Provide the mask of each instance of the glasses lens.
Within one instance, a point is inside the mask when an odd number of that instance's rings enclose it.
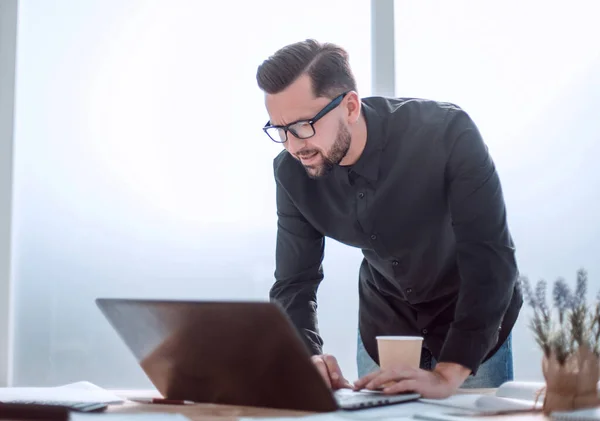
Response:
[[[313,126],[307,122],[299,122],[290,126],[289,129],[294,135],[296,137],[300,139],[304,139],[312,137],[315,133]]]
[[[285,130],[278,128],[274,127],[266,128],[266,132],[273,141],[280,143],[282,143],[286,141],[286,135]]]

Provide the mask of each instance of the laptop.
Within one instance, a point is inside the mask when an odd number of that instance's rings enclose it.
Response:
[[[136,358],[145,373],[156,388],[165,398],[207,403],[260,407],[316,412],[360,409],[417,400],[420,396],[415,393],[388,395],[375,391],[353,392],[348,390],[332,392],[313,365],[307,348],[298,331],[278,305],[269,302],[190,301],[98,298],[96,304],[117,333]]]

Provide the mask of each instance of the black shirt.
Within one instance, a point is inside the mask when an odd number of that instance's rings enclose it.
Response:
[[[419,99],[389,99],[374,97],[362,99],[362,110],[367,126],[366,146],[358,161],[350,167],[336,166],[326,177],[310,179],[301,164],[285,150],[274,159],[278,220],[275,281],[270,293],[271,299],[281,304],[305,338],[312,353],[321,353],[323,343],[317,328],[317,289],[323,278],[322,263],[326,236],[362,250],[364,258],[359,271],[359,330],[367,352],[378,363],[376,335],[418,335],[424,337],[424,344],[438,361],[459,363],[476,373],[478,367],[502,345],[514,325],[522,304],[514,246],[508,227],[502,189],[493,161],[474,122],[456,105]]]

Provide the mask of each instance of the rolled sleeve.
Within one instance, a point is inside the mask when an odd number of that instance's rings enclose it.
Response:
[[[498,332],[512,297],[517,276],[517,269],[514,245],[508,228],[506,210],[500,180],[494,164],[478,130],[466,113],[460,111],[454,115],[447,133],[454,140],[448,160],[446,170],[450,209],[457,246],[457,259],[460,276],[459,294],[453,320],[441,351],[439,361],[458,363],[468,368],[475,374],[478,368],[498,340]]]

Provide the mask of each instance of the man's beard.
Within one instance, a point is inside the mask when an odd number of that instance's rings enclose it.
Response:
[[[316,152],[322,157],[322,162],[317,165],[305,165],[304,167],[309,177],[313,179],[323,178],[333,170],[334,166],[339,164],[347,154],[349,150],[351,141],[351,134],[347,127],[340,121],[338,133],[334,143],[327,154],[325,155],[320,151]]]

